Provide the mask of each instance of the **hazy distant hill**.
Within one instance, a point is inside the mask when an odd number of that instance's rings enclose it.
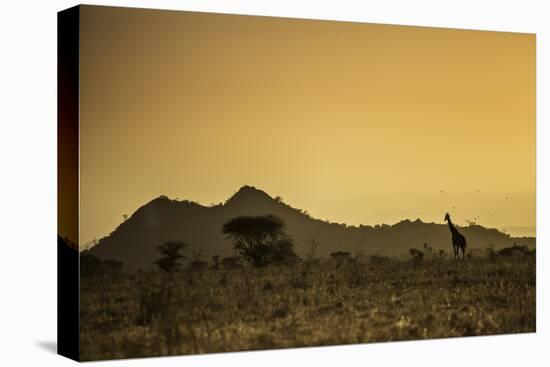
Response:
[[[189,243],[191,249],[201,249],[206,260],[215,254],[226,256],[233,255],[232,246],[221,233],[222,226],[228,219],[241,215],[251,215],[274,214],[283,219],[287,225],[287,231],[294,239],[296,251],[301,257],[307,252],[314,238],[318,243],[317,256],[326,256],[331,252],[341,250],[354,252],[359,249],[366,254],[400,255],[412,247],[421,247],[426,242],[435,249],[451,250],[450,234],[446,224],[424,223],[418,219],[415,221],[405,220],[393,225],[360,226],[356,227],[322,221],[310,217],[306,212],[294,208],[253,187],[244,186],[224,204],[208,207],[189,201],[178,201],[162,196],[155,199],[140,208],[127,220],[108,236],[100,240],[97,245],[87,251],[103,259],[115,259],[123,262],[125,270],[149,269],[158,257],[156,246],[168,240],[181,240]],[[515,242],[531,246],[535,246],[535,237],[514,238],[495,229],[490,229],[477,225],[472,225],[467,227],[458,227],[467,239],[469,248],[485,248],[491,243],[497,248],[511,245]]]

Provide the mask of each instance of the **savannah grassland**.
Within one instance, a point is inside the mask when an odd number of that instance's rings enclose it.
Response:
[[[535,255],[510,257],[498,256],[473,258],[462,261],[449,259],[399,260],[370,258],[353,260],[339,266],[333,260],[308,260],[292,266],[270,266],[262,268],[250,268],[182,270],[171,279],[157,272],[140,272],[134,275],[105,275],[81,280],[81,355],[83,360],[237,351],[245,350],[391,341],[526,332],[535,332]]]

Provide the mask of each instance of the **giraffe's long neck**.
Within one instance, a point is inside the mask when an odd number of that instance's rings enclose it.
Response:
[[[458,233],[457,229],[455,227],[452,222],[450,218],[448,220],[448,225],[450,230],[453,235]]]

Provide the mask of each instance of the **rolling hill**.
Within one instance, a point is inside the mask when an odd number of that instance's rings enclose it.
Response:
[[[207,261],[212,255],[229,256],[234,254],[231,244],[221,232],[222,225],[228,220],[239,215],[258,215],[273,214],[283,219],[287,226],[287,232],[293,237],[296,251],[300,256],[306,255],[314,238],[318,244],[316,256],[326,256],[333,251],[360,251],[365,254],[399,255],[406,253],[410,247],[421,247],[426,242],[436,250],[451,251],[450,234],[446,224],[426,223],[418,219],[414,221],[404,220],[393,225],[359,226],[347,226],[343,224],[331,223],[313,218],[304,211],[294,208],[278,199],[273,198],[263,191],[250,186],[244,186],[224,203],[213,206],[203,206],[194,202],[173,200],[165,196],[161,196],[140,207],[132,216],[122,223],[108,236],[103,238],[94,247],[84,250],[103,259],[114,259],[123,262],[125,271],[149,270],[158,257],[157,246],[165,241],[180,240],[189,243],[188,255],[190,250],[200,250]],[[534,237],[515,238],[496,229],[485,228],[478,224],[458,228],[467,238],[469,249],[482,249],[492,244],[497,248],[511,246],[514,242],[532,247],[536,245]]]

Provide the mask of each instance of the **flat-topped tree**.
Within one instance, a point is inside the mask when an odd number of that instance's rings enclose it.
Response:
[[[263,216],[242,216],[231,219],[223,225],[222,232],[227,235],[228,239],[232,240],[234,248],[244,260],[256,267],[263,266],[273,263],[282,263],[291,261],[295,261],[298,257],[294,252],[292,239],[286,234],[285,227],[285,223],[279,217],[272,215],[267,215]]]

